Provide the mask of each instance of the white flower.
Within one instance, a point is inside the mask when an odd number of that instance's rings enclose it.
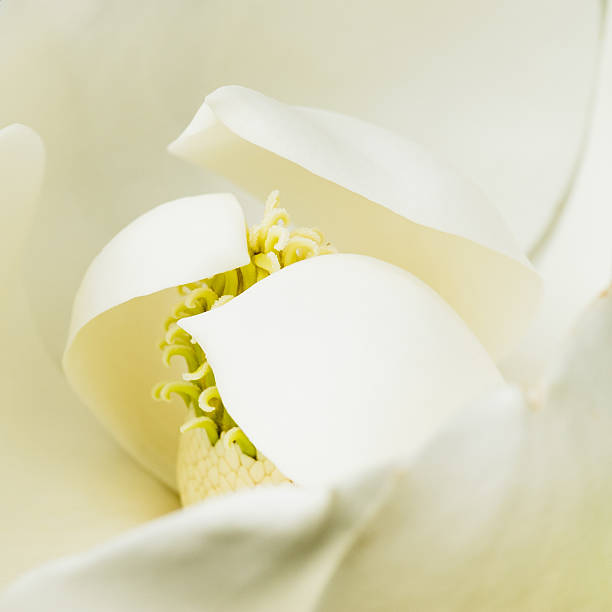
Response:
[[[265,454],[291,479],[312,483],[308,474],[295,473],[276,452],[278,444],[308,466],[335,474],[330,457],[343,454],[340,439],[357,452],[345,459],[357,468],[360,456],[366,465],[422,443],[446,416],[501,379],[488,357],[455,314],[428,288],[373,260],[339,254],[293,266],[213,314],[223,341],[208,337],[203,344],[230,414]],[[525,328],[539,291],[537,277],[478,190],[412,144],[385,131],[341,115],[286,106],[248,89],[230,86],[210,95],[189,127],[171,149],[184,156],[208,161],[219,172],[232,172],[235,182],[257,196],[278,185],[297,224],[320,227],[342,252],[367,254],[400,265],[430,285],[454,307],[493,355],[498,355]],[[65,363],[70,380],[84,400],[130,452],[167,484],[174,485],[178,425],[185,419],[181,401],[173,412],[152,402],[148,389],[167,376],[154,346],[176,293],[157,293],[249,263],[243,217],[233,195],[208,195],[182,199],[154,209],[128,226],[104,248],[88,270],[76,298]],[[355,384],[360,371],[370,386]],[[368,416],[373,410],[381,415],[374,423]],[[236,369],[225,372],[225,359]],[[316,443],[318,453],[306,452]],[[200,332],[187,329],[200,341]]]
[[[504,386],[491,358],[468,329],[467,322],[491,354],[499,354],[526,323],[526,310],[532,310],[538,286],[529,264],[518,253],[496,217],[472,187],[417,148],[371,126],[338,115],[284,106],[247,89],[227,88],[213,93],[172,149],[188,157],[243,173],[232,177],[246,188],[278,178],[298,217],[324,213],[332,228],[330,237],[416,270],[464,316],[462,321],[437,294],[412,275],[377,258],[340,254],[307,260],[276,273],[219,309],[185,320],[183,325],[205,348],[227,408],[249,436],[299,487],[263,488],[209,502],[112,543],[67,568],[50,566],[14,585],[6,602],[27,602],[30,591],[59,607],[135,605],[150,590],[152,610],[204,602],[212,609],[398,609],[484,609],[575,608],[589,592],[584,550],[597,557],[597,575],[604,571],[606,524],[601,516],[608,452],[601,426],[608,419],[609,299],[602,300],[577,335],[577,352],[534,412],[516,389]],[[100,253],[86,274],[76,299],[65,365],[72,382],[127,448],[151,469],[169,481],[166,462],[174,460],[168,418],[149,401],[147,391],[158,377],[153,341],[168,304],[168,288],[248,263],[243,219],[232,195],[189,197],[158,207],[130,224]],[[468,284],[479,299],[467,302],[461,289]],[[510,310],[505,305],[516,294],[527,302]],[[588,418],[577,408],[575,395],[588,406]],[[611,595],[605,589],[598,592],[602,604]]]
[[[253,610],[279,604],[293,610],[320,599],[322,607],[376,607],[381,590],[389,597],[381,603],[391,607],[410,602],[415,608],[490,609],[491,601],[500,609],[578,609],[595,590],[604,609],[608,591],[591,586],[600,582],[607,535],[598,511],[605,505],[605,413],[601,407],[610,402],[605,369],[609,313],[602,299],[576,336],[579,347],[555,383],[544,388],[549,397],[539,404],[550,407],[531,418],[518,391],[501,391],[481,408],[432,430],[416,446],[413,464],[399,468],[399,477],[389,484],[389,471],[352,480],[336,491],[327,488],[321,466],[304,473],[312,488],[254,492],[250,497],[238,496],[163,521],[86,558],[85,564],[50,567],[17,586],[6,604],[14,610],[30,589],[34,597],[54,597],[60,607],[91,607],[92,591],[79,593],[79,583],[98,584],[95,599],[102,610],[108,603],[103,594],[112,590],[136,606],[146,584],[151,589],[151,575],[162,572],[167,579],[158,583],[173,603],[180,596],[186,607],[203,601],[202,571],[226,588],[216,589],[213,597],[206,588],[209,607],[241,609],[246,599]],[[174,186],[180,181],[183,192],[204,183],[161,162],[160,145],[174,126],[159,123],[159,132],[151,128],[155,118],[172,114],[169,99],[179,99],[186,110],[195,100],[166,85],[159,89],[145,70],[134,87],[116,86],[116,75],[122,71],[125,56],[104,55],[86,95],[78,88],[96,53],[96,40],[106,36],[79,36],[75,40],[62,33],[73,28],[77,31],[94,18],[94,3],[72,7],[71,24],[59,12],[45,13],[45,7],[35,7],[42,18],[39,24],[21,6],[4,2],[1,44],[12,51],[26,21],[42,42],[21,53],[4,53],[2,57],[19,57],[0,68],[15,83],[3,98],[0,115],[30,122],[42,132],[50,150],[50,171],[43,191],[43,210],[27,244],[26,290],[14,271],[4,276],[3,295],[11,296],[3,304],[4,338],[10,341],[13,356],[6,355],[5,405],[21,407],[3,428],[9,442],[3,446],[15,460],[4,465],[12,496],[4,504],[6,532],[12,532],[15,543],[24,542],[23,529],[41,528],[41,511],[49,529],[75,524],[71,538],[38,533],[31,546],[11,545],[7,574],[36,560],[82,546],[172,507],[175,501],[124,461],[109,480],[106,458],[121,462],[66,392],[23,304],[31,303],[47,346],[57,347],[69,286],[77,281],[80,253],[94,251],[113,227],[156,201],[178,195]],[[406,121],[404,129],[435,135],[428,144],[446,153],[499,200],[506,203],[520,195],[523,202],[542,202],[526,225],[523,244],[530,244],[543,226],[577,153],[596,49],[583,43],[597,27],[595,5],[570,15],[570,9],[552,12],[559,22],[551,22],[551,12],[542,4],[543,22],[560,29],[567,22],[585,38],[567,46],[574,54],[569,58],[531,62],[533,73],[520,69],[520,74],[537,74],[536,67],[549,73],[548,87],[516,87],[525,100],[525,109],[548,108],[554,99],[564,107],[558,114],[539,115],[531,122],[528,112],[508,110],[518,97],[501,88],[498,107],[487,90],[483,106],[458,104],[447,125],[434,105],[424,104],[431,112],[405,112],[408,101],[399,94],[385,96],[387,106],[397,103]],[[605,243],[605,211],[599,198],[605,193],[605,133],[610,126],[599,117],[597,136],[589,145],[578,183],[551,248],[543,252],[545,274],[572,245],[579,258],[563,260],[582,285],[579,292],[564,296],[561,289],[572,285],[558,281],[553,298],[570,303],[561,326],[562,330],[572,319],[594,287],[601,285],[602,270],[591,265],[609,251]],[[346,74],[345,88],[327,88],[328,92],[347,91],[349,95],[302,93],[312,84],[296,70],[295,98],[374,117],[380,96],[355,96]],[[464,57],[466,89],[450,87],[454,95],[441,97],[448,110],[448,97],[460,101],[475,83],[491,83],[474,66],[476,52],[457,55],[459,66]],[[155,100],[120,141],[114,128],[135,99]],[[477,309],[466,318],[488,347],[494,326]],[[171,538],[175,557],[186,562],[193,574],[174,573],[166,555]],[[536,184],[524,179],[533,165],[533,158],[518,159],[526,151],[544,159]],[[562,432],[571,427],[576,449],[581,444],[589,449],[588,457],[568,451]],[[578,402],[601,416],[595,429],[591,421],[574,416]],[[244,571],[216,574],[214,568],[236,566],[236,557],[258,559],[258,564],[239,564]],[[14,230],[3,243],[11,262],[20,232]],[[153,61],[154,71],[175,72],[179,62]],[[66,127],[67,102],[85,98]],[[299,449],[277,449],[287,466],[299,455]],[[132,447],[137,438],[131,429],[120,422],[124,443]],[[508,141],[491,127],[500,126],[499,114],[508,118]],[[193,542],[201,536],[208,544],[206,554],[194,555]],[[48,85],[41,76],[40,59],[51,57]],[[117,101],[95,93],[106,88],[107,78],[118,95]],[[486,243],[490,233],[477,236],[488,254],[505,249]],[[501,30],[515,37],[509,14],[503,14]],[[129,41],[133,28],[111,33],[113,40]],[[286,82],[272,66],[267,91],[275,91],[272,81]],[[587,571],[583,546],[594,543],[588,551],[596,569]],[[233,369],[221,350],[215,369]],[[537,344],[556,346],[545,335],[530,334]],[[131,449],[150,457],[159,456],[159,449]],[[157,591],[151,597],[161,609],[169,607]],[[147,49],[161,48],[154,36],[145,39]],[[114,220],[100,205],[115,202]],[[575,232],[585,201],[592,206]],[[251,535],[236,546],[237,529]],[[524,133],[541,135],[523,147]],[[334,67],[326,46],[325,61],[317,65]],[[384,243],[371,252],[385,259]],[[102,160],[113,149],[113,168]],[[550,67],[564,65],[565,69],[550,77]],[[456,447],[456,462],[448,463],[448,452]],[[70,67],[52,59],[66,54]],[[455,524],[454,536],[439,525]],[[462,238],[475,239],[469,232],[455,230]],[[216,315],[222,320],[232,311],[221,309]],[[466,316],[465,304],[450,302]],[[151,550],[150,528],[159,549]],[[129,572],[131,583],[114,577]],[[372,571],[388,562],[389,572]],[[98,124],[87,115],[97,108]],[[562,309],[544,309],[544,318]],[[23,363],[22,369],[15,369],[15,354]],[[539,4],[530,23],[538,24]],[[177,593],[172,584],[190,585]],[[504,55],[492,53],[492,66]],[[48,35],[50,21],[59,35]],[[63,43],[79,53],[64,53]],[[530,45],[520,45],[533,60]],[[483,576],[476,587],[469,577]],[[605,93],[599,97],[600,108],[605,108]],[[91,200],[91,208],[80,207],[83,200]],[[517,367],[511,356],[507,372]],[[465,117],[482,120],[482,128]],[[126,178],[142,172],[138,182]],[[78,461],[68,460],[67,453],[78,455]],[[406,567],[415,580],[405,580]],[[145,131],[156,136],[135,138]],[[132,24],[129,13],[120,22]],[[533,575],[542,577],[533,589]],[[69,220],[70,241],[64,230]],[[66,139],[72,130],[78,140]],[[567,525],[578,526],[568,535]],[[355,62],[363,74],[364,62]]]

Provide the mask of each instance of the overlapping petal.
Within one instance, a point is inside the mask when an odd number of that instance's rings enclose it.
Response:
[[[302,611],[406,609],[484,612],[491,610],[607,610],[612,604],[608,562],[612,536],[609,518],[611,448],[608,439],[611,425],[612,294],[597,301],[584,316],[539,406],[528,406],[517,388],[502,388],[457,417],[411,462],[378,471],[334,489],[260,488],[207,502],[153,523],[84,556],[49,565],[18,581],[2,600],[3,610],[36,611],[41,602],[65,609],[105,610],[112,594],[112,607],[123,612],[146,600],[149,610],[213,608],[221,610],[281,608]]]
[[[500,215],[477,187],[414,144],[380,128],[340,114],[282,104],[250,89],[235,86],[222,88],[209,95],[191,123],[170,148],[173,153],[218,172],[261,199],[273,188],[279,188],[297,223],[321,227],[341,251],[372,255],[405,268],[429,284],[463,317],[493,356],[498,357],[521,335],[529,321],[540,291],[537,276],[505,227]]]
[[[498,354],[524,327],[538,292],[538,277],[517,249],[498,216],[476,188],[417,147],[380,129],[350,118],[321,111],[290,108],[244,88],[225,88],[212,95],[173,149],[186,156],[221,157],[221,165],[262,184],[276,176],[300,222],[312,223],[319,215],[322,227],[340,247],[397,261],[421,277],[456,309],[491,353]],[[164,410],[150,400],[147,390],[164,375],[152,346],[172,293],[161,291],[247,263],[243,218],[236,203],[228,204],[229,197],[209,196],[159,208],[142,217],[118,235],[91,265],[76,298],[65,365],[73,385],[130,453],[165,482],[173,486],[178,422],[184,418],[177,399],[172,410]],[[250,133],[256,142],[271,142],[295,164],[237,137],[223,122],[240,134]],[[458,393],[448,410],[472,398]],[[453,359],[461,362],[460,351],[454,352]]]
[[[179,400],[161,406],[151,398],[151,390],[154,383],[169,377],[157,349],[168,312],[177,300],[176,286],[210,276],[249,263],[244,215],[237,200],[231,194],[211,194],[186,198],[164,204],[141,216],[125,228],[103,249],[89,267],[75,300],[70,335],[64,359],[64,367],[71,383],[81,397],[127,450],[147,468],[169,485],[174,487],[178,429],[184,418],[184,407]]]
[[[294,264],[267,278],[222,307],[178,322],[204,349],[213,368],[219,391],[230,414],[254,443],[289,478],[303,485],[337,482],[383,463],[416,453],[451,416],[503,381],[487,353],[456,313],[429,287],[404,270],[373,258],[356,255],[338,254],[310,259]]]

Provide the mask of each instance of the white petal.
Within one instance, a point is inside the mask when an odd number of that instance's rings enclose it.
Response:
[[[204,349],[216,375],[217,385],[228,411],[253,442],[288,477],[300,483],[334,482],[370,466],[417,451],[456,410],[502,381],[489,356],[454,311],[427,286],[406,271],[370,257],[343,254],[322,256],[297,263],[267,278],[222,307],[179,322]]]
[[[177,498],[158,482],[141,470],[104,435],[75,398],[58,367],[48,356],[32,321],[22,270],[22,257],[32,246],[31,240],[25,240],[35,209],[35,197],[42,179],[45,157],[41,139],[29,127],[14,125],[0,131],[0,204],[2,211],[0,246],[0,363],[2,402],[0,413],[0,446],[2,453],[0,480],[3,488],[0,516],[2,551],[0,558],[0,585],[36,563],[91,546],[123,530],[176,508]],[[43,304],[48,296],[36,286],[31,288]]]
[[[0,600],[0,611],[37,611],[41,609],[104,611],[111,609],[123,612],[145,608],[151,612],[210,610],[266,612],[271,610],[312,611],[331,573],[341,559],[348,542],[388,485],[377,477],[353,490],[305,490],[290,486],[262,487],[211,500],[156,521],[87,554],[51,564],[27,575],[13,585]]]
[[[504,362],[504,370],[512,379],[531,385],[542,377],[552,358],[556,355],[579,314],[612,280],[612,174],[610,170],[612,162],[612,11],[607,11],[605,28],[602,36],[604,43],[595,108],[586,149],[574,184],[552,233],[535,254],[535,263],[544,280],[544,292],[538,313],[523,342]]]
[[[163,366],[157,346],[163,334],[163,323],[169,315],[171,306],[180,300],[174,287],[243,265],[249,261],[244,217],[238,201],[230,194],[211,194],[177,200],[155,208],[137,219],[121,231],[100,253],[90,266],[75,299],[70,335],[64,359],[64,367],[71,383],[81,397],[127,450],[147,468],[172,487],[175,481],[175,461],[178,429],[185,416],[184,406],[178,400],[169,404],[156,402],[150,397],[154,383],[174,376]]]
[[[538,610],[608,610],[612,608],[612,584],[609,579],[612,532],[609,509],[612,496],[612,447],[609,442],[612,427],[612,294],[591,306],[576,331],[570,349],[559,365],[556,379],[548,390],[548,398],[531,408],[525,405],[518,391],[508,390],[490,398],[446,430],[396,482],[394,488],[344,560],[318,610],[371,610],[373,602],[384,602],[384,609],[497,611]]]
[[[174,153],[223,174],[259,198],[275,188],[280,189],[284,203],[297,223],[321,228],[341,251],[372,255],[405,268],[429,284],[456,309],[492,354],[497,357],[519,336],[529,321],[539,289],[537,277],[505,228],[500,216],[475,186],[441,164],[416,145],[379,128],[337,113],[287,106],[246,88],[225,87],[209,95],[189,127],[169,148]]]

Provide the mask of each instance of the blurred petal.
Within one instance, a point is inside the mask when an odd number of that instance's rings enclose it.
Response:
[[[90,266],[75,299],[70,335],[63,364],[69,380],[85,404],[89,406],[127,451],[168,485],[174,486],[179,428],[185,417],[185,406],[180,400],[162,404],[151,399],[151,390],[155,383],[169,377],[157,348],[163,334],[163,324],[171,308],[179,299],[174,287],[249,263],[244,215],[237,200],[231,194],[210,194],[181,199],[159,206],[138,218],[120,232],[100,253]]]
[[[292,102],[344,112],[382,125],[414,139],[448,160],[478,183],[503,213],[524,247],[531,245],[545,228],[566,187],[580,149],[598,52],[601,0],[460,0],[354,0],[348,12],[344,2],[312,1],[298,4],[275,0],[255,5],[236,0],[151,2],[114,0],[3,0],[0,4],[0,124],[17,120],[35,127],[48,145],[51,167],[26,264],[29,285],[39,287],[48,298],[43,302],[29,295],[39,331],[57,358],[62,352],[72,298],[88,262],[121,227],[153,205],[185,195],[228,189],[212,176],[206,176],[164,154],[165,144],[183,127],[206,93],[226,83],[240,83]]]
[[[10,262],[9,257],[22,247],[22,243],[32,215],[35,201],[39,193],[44,171],[45,157],[44,147],[40,138],[30,127],[14,124],[0,129],[0,205],[2,213],[2,222],[6,230],[3,234],[0,243],[0,255],[3,259],[3,265]]]
[[[371,512],[388,483],[377,477],[353,490],[328,491],[299,489],[291,486],[258,487],[196,505],[133,531],[128,535],[84,555],[51,564],[22,578],[0,600],[0,610],[8,612],[38,611],[43,607],[69,612],[85,609],[92,612],[112,610],[122,611],[146,609],[151,612],[206,610],[225,611],[249,610],[254,612],[274,610],[309,611],[314,609],[320,593],[358,527]]]
[[[334,482],[399,456],[413,454],[458,410],[503,380],[485,351],[455,312],[432,290],[406,271],[369,257],[340,254],[308,259],[273,274],[220,308],[179,322],[205,350],[226,408],[250,439],[288,477],[304,485]]]
[[[538,313],[522,344],[508,356],[503,365],[508,376],[527,385],[536,383],[543,374],[552,358],[556,355],[579,314],[612,280],[612,132],[612,10],[608,10],[603,35],[604,43],[595,108],[586,149],[576,180],[554,229],[535,254],[536,267],[544,279],[544,292]]]
[[[348,609],[357,611],[376,609],[379,602],[386,609],[513,612],[517,610],[607,610],[612,608],[612,584],[609,579],[612,532],[609,509],[612,496],[612,447],[609,442],[612,429],[612,298],[612,294],[594,303],[581,321],[544,402],[528,409],[518,392],[509,390],[492,397],[466,417],[462,417],[429,447],[396,483],[394,489],[354,545],[328,587],[320,610]]]
[[[216,171],[262,199],[271,189],[278,188],[297,223],[320,227],[341,251],[371,255],[406,268],[434,288],[460,314],[490,352],[497,357],[524,331],[539,294],[538,278],[507,231],[498,213],[475,186],[431,157],[418,146],[381,129],[349,117],[328,112],[284,105],[249,89],[234,86],[221,88],[209,95],[190,125],[169,149],[175,154]]]
[[[45,157],[41,139],[30,129],[19,124],[0,130],[0,204],[3,219],[0,243],[0,336],[3,348],[0,354],[2,405],[0,412],[0,446],[2,450],[0,477],[3,493],[0,508],[0,538],[2,545],[0,564],[0,585],[40,561],[91,546],[118,532],[177,507],[177,498],[151,477],[143,472],[104,435],[78,404],[57,366],[46,354],[33,326],[23,281],[22,254],[31,248],[31,241],[24,242],[35,207],[35,200],[42,180]],[[37,287],[32,287],[40,302],[45,303],[47,296]]]

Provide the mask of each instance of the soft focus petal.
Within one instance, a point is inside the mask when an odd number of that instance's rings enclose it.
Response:
[[[177,155],[207,167],[227,177],[259,198],[278,187],[297,224],[320,227],[341,251],[372,255],[405,268],[429,284],[458,311],[492,355],[499,356],[525,329],[539,293],[538,278],[507,231],[499,214],[476,187],[417,146],[377,127],[346,116],[328,112],[285,105],[246,88],[233,86],[220,89],[209,95],[190,125],[169,149]]]
[[[38,195],[43,177],[45,158],[43,145],[38,135],[27,126],[14,124],[0,129],[0,207],[5,230],[0,243],[0,254],[4,260],[2,265],[11,262],[9,257],[20,249],[33,212],[35,199]]]
[[[138,218],[120,232],[101,252],[89,267],[75,299],[70,337],[64,359],[64,366],[69,380],[82,399],[94,412],[128,452],[167,484],[174,487],[178,431],[185,417],[185,405],[178,399],[169,404],[156,402],[150,397],[153,384],[169,377],[157,347],[163,335],[163,323],[179,298],[174,287],[249,263],[245,222],[239,202],[231,194],[209,194],[182,199],[159,206]]]
[[[406,271],[370,257],[341,254],[309,259],[286,268],[255,285],[223,307],[178,322],[205,349],[226,408],[250,439],[286,476],[304,485],[337,482],[352,474],[403,455],[413,454],[459,409],[502,381],[486,352],[455,312],[432,290]]]
[[[357,541],[328,588],[320,610],[350,609],[355,610],[389,609],[514,612],[518,610],[595,611],[612,609],[612,585],[610,578],[612,471],[612,403],[612,294],[595,303],[580,322],[566,356],[562,359],[546,399],[529,409],[518,392],[507,391],[492,397],[441,435],[396,483],[394,489]]]
[[[35,127],[49,145],[51,170],[43,194],[44,206],[37,219],[26,267],[30,287],[39,287],[47,296],[43,302],[30,292],[33,313],[43,338],[56,357],[62,353],[71,301],[88,262],[121,227],[153,205],[189,194],[228,189],[165,154],[165,145],[184,126],[207,92],[227,83],[240,83],[292,102],[344,112],[384,126],[416,140],[448,160],[477,182],[500,208],[525,247],[538,237],[564,191],[580,148],[598,50],[601,0],[433,0],[353,0],[348,11],[346,3],[321,0],[298,3],[273,0],[255,4],[234,0],[151,2],[147,0],[3,0],[0,4],[0,124],[17,120]]]
[[[578,175],[553,231],[535,254],[536,266],[544,279],[544,292],[538,313],[523,343],[507,357],[503,365],[508,376],[526,385],[536,383],[558,350],[579,314],[612,280],[612,14],[612,10],[608,10],[603,35],[604,45],[594,114],[586,149]]]
[[[57,562],[23,577],[0,600],[0,611],[21,612],[54,609],[70,612],[80,610],[125,612],[144,609],[153,612],[212,610],[222,612],[286,610],[305,612],[314,610],[321,591],[362,522],[366,520],[389,485],[377,475],[358,488],[335,491],[297,489],[291,486],[261,487],[208,501],[152,523],[85,555]]]
[[[91,546],[120,531],[178,507],[176,497],[151,477],[143,472],[110,441],[77,402],[57,366],[47,355],[32,324],[23,278],[22,256],[33,244],[25,240],[43,174],[44,152],[40,138],[29,128],[15,124],[0,131],[0,205],[2,217],[0,244],[0,336],[3,348],[0,354],[2,401],[0,428],[2,502],[0,506],[0,540],[3,544],[0,559],[0,585],[40,561]],[[45,302],[46,294],[34,287],[40,301]]]

